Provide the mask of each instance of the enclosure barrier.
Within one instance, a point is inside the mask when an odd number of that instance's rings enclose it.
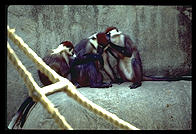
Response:
[[[48,86],[43,87],[39,87],[33,78],[31,74],[22,63],[17,56],[14,51],[10,46],[8,42],[7,41],[8,56],[13,65],[15,66],[20,75],[23,79],[29,90],[29,96],[31,96],[32,97],[34,101],[38,102],[39,101],[44,107],[52,117],[59,126],[60,128],[64,129],[73,130],[73,128],[67,123],[65,119],[54,106],[46,96],[54,93],[63,91],[63,92],[67,93],[67,95],[71,97],[80,104],[101,117],[118,127],[123,128],[121,129],[135,130],[139,130],[139,129],[125,121],[119,118],[114,114],[111,113],[89,100],[76,90],[76,88],[68,79],[64,78],[59,75],[46,64],[45,63],[24,41],[18,36],[14,33],[16,29],[10,29],[8,25],[7,30],[8,28],[8,36],[25,54],[26,55],[36,64],[37,69],[38,69],[47,76],[48,76],[50,80],[54,83]]]

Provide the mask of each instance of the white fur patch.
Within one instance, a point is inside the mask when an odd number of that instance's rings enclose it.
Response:
[[[74,58],[77,57],[75,53],[73,56]]]
[[[133,72],[132,65],[131,61],[133,57],[134,59],[133,55],[132,57],[125,57],[122,61],[121,59],[119,64],[120,64],[119,70],[120,69],[123,73],[124,71],[123,75],[124,73],[124,77],[127,77],[125,78],[131,81],[133,78]]]
[[[64,51],[62,54],[62,55],[69,67],[69,61],[68,57],[65,53]]]
[[[90,38],[88,39],[95,38],[96,38],[97,33],[94,34],[87,38]]]
[[[64,44],[60,44],[57,48],[52,50],[53,51],[52,54],[57,54],[63,51],[67,50],[67,48],[62,45]]]
[[[124,40],[125,36],[122,34],[118,35],[120,36],[115,36],[111,37],[111,42],[115,44],[116,45],[120,46],[125,47],[124,44]]]
[[[97,39],[93,39],[95,40],[91,39],[89,40],[92,45],[93,43],[93,46],[97,49],[98,48],[98,44]]]
[[[114,35],[119,35],[123,32],[119,31],[116,31],[118,30],[114,29],[109,32],[111,37],[116,36]]]

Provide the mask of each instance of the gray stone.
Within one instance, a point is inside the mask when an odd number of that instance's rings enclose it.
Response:
[[[192,100],[192,90],[190,81],[179,81],[177,82],[143,82],[142,86],[136,89],[129,89],[129,83],[127,82],[120,85],[114,84],[112,88],[98,89],[100,88],[79,88],[78,91],[83,95],[93,102],[97,104],[105,109],[110,112],[116,114],[120,118],[126,121],[140,129],[145,130],[188,130],[192,129],[192,114],[191,110]],[[115,130],[120,128],[114,126],[110,123],[102,118],[96,115],[80,105],[74,100],[66,95],[67,94],[61,92],[48,96],[51,101],[59,111],[65,118],[68,123],[75,129],[96,130]],[[43,107],[40,103],[37,103],[29,115],[24,125],[23,129],[59,129],[56,123]]]

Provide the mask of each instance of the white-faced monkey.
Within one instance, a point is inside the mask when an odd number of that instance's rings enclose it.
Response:
[[[112,67],[109,58],[109,50],[111,54],[111,50],[109,48],[108,50],[110,40],[109,37],[109,35],[99,32],[101,33],[98,33],[94,34],[87,39],[85,39],[79,42],[77,46],[76,44],[76,51],[78,51],[78,54],[81,55],[86,54],[84,53],[96,54],[101,52],[101,54],[103,58],[104,63],[103,68],[102,68],[109,77],[111,79],[111,83],[121,83],[120,79],[116,76],[115,72]]]
[[[132,85],[130,85],[130,88],[136,88],[142,85],[141,81],[169,81],[186,80],[190,80],[190,78],[185,78],[181,77],[175,78],[162,78],[148,77],[143,75],[143,71],[142,64],[139,52],[136,45],[135,45],[129,36],[124,34],[121,32],[115,27],[108,27],[105,31],[105,35],[106,33],[110,40],[109,47],[105,50],[108,51],[114,56],[114,57],[117,61],[117,71],[120,75],[123,80],[132,82]]]

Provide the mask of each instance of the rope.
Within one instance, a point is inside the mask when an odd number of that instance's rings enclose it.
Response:
[[[80,104],[82,105],[91,111],[100,116],[106,120],[110,122],[116,126],[122,128],[122,129],[135,130],[139,130],[139,129],[125,121],[119,118],[114,114],[111,113],[89,100],[76,90],[75,86],[67,79],[60,76],[53,70],[47,65],[46,65],[40,57],[30,48],[24,42],[20,37],[15,34],[15,30],[11,29],[10,30],[8,25],[8,37],[32,60],[36,65],[39,70],[47,76],[49,77],[49,78],[54,84],[41,88],[38,86],[34,80],[31,75],[27,70],[25,72],[24,69],[22,69],[26,67],[22,66],[17,65],[16,61],[12,61],[13,59],[11,55],[15,52],[11,52],[7,55],[12,58],[10,58],[13,64],[15,65],[21,76],[24,80],[28,87],[29,88],[31,97],[37,101],[40,101],[52,116],[62,129],[63,128],[68,128],[72,129],[66,122],[63,117],[62,117],[58,111],[58,109],[55,109],[52,103],[50,103],[50,102],[45,95],[47,95],[51,94],[55,92],[63,91],[68,94],[67,95],[71,97]],[[8,47],[10,50],[10,47],[8,43]]]

